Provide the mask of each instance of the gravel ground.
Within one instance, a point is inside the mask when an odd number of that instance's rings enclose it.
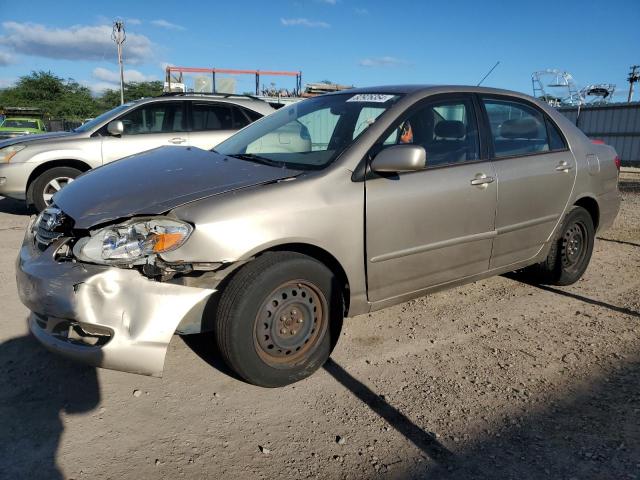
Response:
[[[613,228],[598,235],[591,264],[582,281],[565,288],[539,288],[508,277],[497,277],[345,321],[342,338],[325,368],[303,382],[282,389],[268,390],[250,386],[231,377],[212,350],[211,336],[173,337],[162,380],[81,366],[47,353],[26,334],[26,310],[17,299],[13,264],[29,214],[18,202],[0,198],[0,299],[3,311],[0,327],[0,478],[117,478],[321,478],[460,478],[640,479],[640,170],[627,170],[622,176],[623,208]]]

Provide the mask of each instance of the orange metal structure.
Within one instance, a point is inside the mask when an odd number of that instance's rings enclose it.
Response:
[[[246,70],[226,69],[212,68],[190,67],[166,66],[166,81],[170,91],[171,87],[171,74],[175,72],[180,74],[180,82],[182,82],[182,73],[208,73],[212,75],[213,93],[215,93],[216,86],[216,73],[236,75],[241,74],[255,75],[255,83],[256,95],[259,95],[259,84],[261,75],[274,76],[288,76],[296,78],[295,94],[300,96],[302,84],[302,71],[280,71],[258,70]]]

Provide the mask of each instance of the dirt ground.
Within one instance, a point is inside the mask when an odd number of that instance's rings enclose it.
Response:
[[[168,352],[164,378],[157,379],[81,366],[48,353],[26,334],[26,310],[18,300],[14,278],[14,260],[29,216],[20,203],[0,198],[0,471],[0,478],[82,479],[161,478],[403,479],[407,478],[578,479],[640,479],[640,170],[628,171],[621,176],[622,210],[613,228],[599,233],[590,267],[581,281],[567,288],[539,288],[503,276],[419,299],[376,313],[346,320],[339,344],[325,368],[303,382],[281,389],[259,389],[232,378],[213,352],[211,336],[174,337]]]

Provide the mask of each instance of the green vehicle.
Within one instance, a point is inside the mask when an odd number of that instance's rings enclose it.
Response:
[[[46,129],[43,121],[37,118],[21,117],[7,117],[0,124],[0,139],[12,138],[15,137],[28,134],[36,134],[45,133]]]

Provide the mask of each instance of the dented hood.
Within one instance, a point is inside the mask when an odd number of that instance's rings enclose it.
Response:
[[[114,220],[137,215],[149,215],[160,214],[191,201],[243,188],[271,182],[297,175],[300,171],[260,164],[224,156],[213,152],[190,147],[162,147],[104,165],[79,177],[54,196],[53,202],[75,221],[75,228],[83,229]]]

